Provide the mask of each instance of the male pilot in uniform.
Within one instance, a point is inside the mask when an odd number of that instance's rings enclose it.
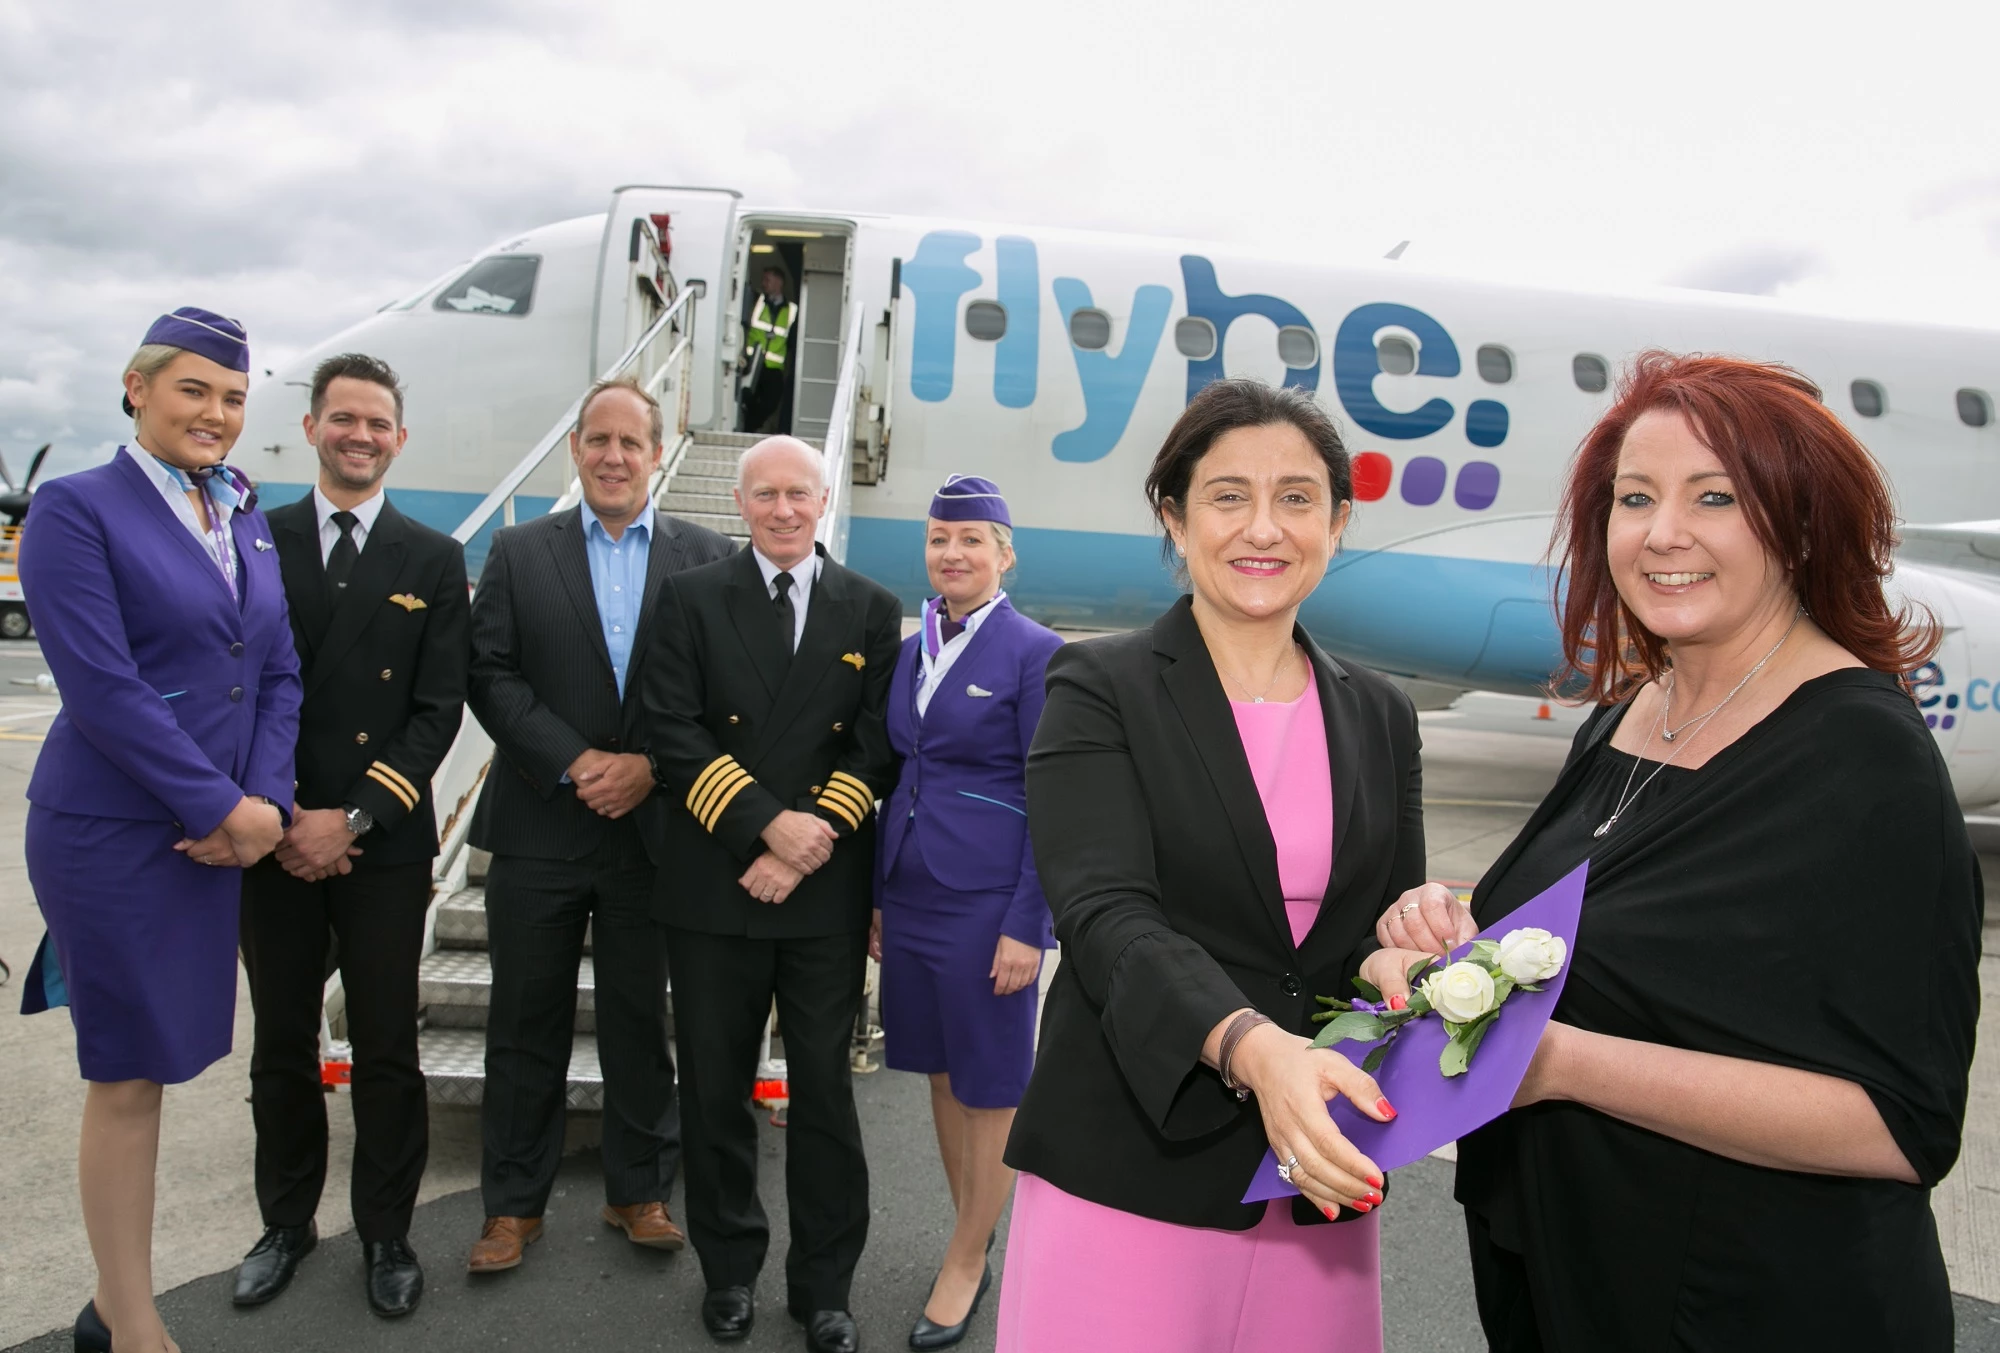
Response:
[[[828,558],[813,536],[827,499],[819,453],[795,439],[777,436],[744,452],[736,495],[752,548],[671,579],[644,685],[657,776],[669,799],[665,840],[675,868],[658,876],[655,908],[667,926],[683,1103],[689,1229],[709,1287],[701,1312],[710,1337],[727,1342],[748,1336],[754,1319],[753,1289],[766,1254],[770,1229],[757,1192],[757,1125],[748,1103],[761,1035],[775,996],[789,1079],[786,1186],[791,1211],[786,1303],[814,1353],[851,1353],[859,1345],[848,1297],[869,1221],[867,1169],[852,1091],[848,1045],[862,995],[874,859],[873,804],[893,785],[896,765],[886,737],[886,701],[900,641],[901,604],[886,589]]]
[[[293,822],[276,853],[244,873],[241,942],[255,1013],[252,1083],[256,1189],[266,1231],[239,1268],[232,1300],[239,1306],[261,1305],[281,1292],[316,1239],[315,1214],[327,1172],[327,1122],[319,1063],[322,994],[330,941],[336,940],[353,1058],[352,1103],[356,1134],[350,1204],[365,1256],[367,1300],[378,1316],[405,1316],[422,1295],[423,1275],[407,1237],[428,1146],[426,1084],[418,1061],[418,970],[438,836],[429,786],[459,729],[467,681],[468,593],[463,551],[455,540],[402,516],[383,494],[383,479],[407,439],[397,375],[385,364],[364,354],[343,354],[316,368],[304,430],[321,463],[318,485],[308,497],[268,512],[304,679]]]
[[[742,419],[742,432],[785,434],[790,432],[790,355],[796,344],[795,328],[800,307],[785,300],[785,275],[777,267],[767,267],[762,271],[759,296],[753,301],[747,322],[745,350],[739,364],[746,385],[755,382]]]
[[[593,945],[595,1025],[604,1086],[601,1158],[606,1203],[600,1216],[638,1246],[675,1251],[686,1242],[664,1206],[681,1156],[673,1065],[667,1039],[664,935],[650,908],[656,867],[673,860],[658,854],[660,808],[637,690],[667,575],[728,555],[726,537],[655,510],[649,484],[663,457],[661,407],[632,379],[598,382],[585,396],[569,445],[583,495],[580,505],[496,532],[474,604],[470,705],[497,748],[469,831],[472,844],[493,852],[485,891],[493,990],[487,1029],[481,1182],[486,1221],[467,1263],[474,1274],[512,1269],[539,1234],[561,1154],[579,970],[587,926]]]

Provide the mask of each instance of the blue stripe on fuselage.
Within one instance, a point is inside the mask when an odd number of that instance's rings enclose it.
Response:
[[[1344,553],[1301,612],[1308,629],[1333,652],[1383,671],[1492,689],[1536,693],[1559,657],[1548,572],[1540,566],[1380,551]],[[1010,598],[1023,612],[1052,625],[1123,630],[1148,624],[1180,595],[1152,536],[1023,527],[1014,534],[1020,565],[1007,585]],[[924,521],[855,516],[851,520],[847,564],[895,591],[911,613],[929,592],[924,568]],[[440,530],[453,531],[483,499],[478,493],[391,488],[390,497],[404,514]],[[292,501],[310,491],[307,485],[262,484],[265,505]],[[486,528],[468,547],[468,568],[477,576],[494,526]],[[552,498],[519,498],[517,521],[547,511]]]

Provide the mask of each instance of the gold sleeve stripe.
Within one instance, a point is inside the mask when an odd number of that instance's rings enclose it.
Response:
[[[872,801],[861,797],[845,784],[829,783],[818,801],[824,804],[831,800],[837,800],[846,805],[848,809],[865,817],[872,808]]]
[[[745,772],[741,780],[737,781],[723,794],[710,811],[705,823],[706,827],[712,832],[722,813],[726,810],[733,798],[755,780]]]
[[[372,763],[372,768],[380,772],[391,780],[400,785],[410,798],[414,807],[414,801],[421,798],[421,792],[412,782],[393,767],[378,760]]]
[[[365,774],[388,789],[406,809],[412,811],[416,808],[418,800],[409,794],[397,783],[381,773],[372,766]]]
[[[876,796],[867,784],[846,772],[835,770],[830,777],[829,787],[840,786],[850,789],[862,803],[872,805]]]
[[[738,766],[732,756],[724,754],[713,761],[701,772],[688,792],[686,801],[690,810],[695,810],[696,800],[705,793],[721,775]]]
[[[849,823],[850,827],[858,833],[862,824],[862,819],[856,817],[853,809],[843,800],[834,798],[830,793],[823,796],[816,802],[823,808],[836,814]]]
[[[711,824],[711,815],[715,810],[715,804],[726,793],[753,779],[748,772],[739,767],[732,767],[715,780],[701,798],[691,805],[692,813],[707,826]]]

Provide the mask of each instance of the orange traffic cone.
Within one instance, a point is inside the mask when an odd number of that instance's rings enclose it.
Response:
[[[1537,714],[1534,716],[1536,720],[1552,720],[1552,714],[1550,705],[1545,702],[1538,705]]]

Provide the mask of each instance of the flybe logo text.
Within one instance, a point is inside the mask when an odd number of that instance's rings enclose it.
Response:
[[[1126,431],[1167,329],[1175,297],[1166,285],[1137,286],[1128,308],[1094,297],[1090,285],[1075,277],[1055,277],[1047,287],[1074,363],[1086,415],[1078,426],[1055,435],[1050,450],[1059,461],[1090,462],[1108,456]],[[1376,378],[1384,372],[1377,338],[1387,329],[1407,334],[1415,365],[1403,376],[1449,378],[1461,372],[1458,347],[1441,324],[1423,311],[1396,303],[1372,302],[1351,309],[1338,326],[1329,356],[1335,393],[1348,418],[1366,433],[1389,442],[1423,439],[1447,428],[1458,412],[1449,400],[1434,395],[1407,412],[1388,408],[1376,394]],[[1285,384],[1313,391],[1320,385],[1323,346],[1319,333],[1302,309],[1277,295],[1226,293],[1209,258],[1187,254],[1180,259],[1186,314],[1175,327],[1174,347],[1186,363],[1185,398],[1224,375],[1223,342],[1236,320],[1255,315],[1277,327]],[[942,402],[954,394],[962,299],[986,280],[968,261],[984,243],[974,232],[944,230],[927,233],[900,274],[912,294],[910,391],[919,401]],[[1037,399],[1043,295],[1036,244],[1023,236],[1000,236],[994,240],[993,302],[979,318],[966,313],[972,340],[992,343],[992,397],[1004,408],[1027,408]],[[1441,499],[1453,469],[1435,455],[1408,457],[1401,469],[1404,500],[1423,506]],[[1463,428],[1467,441],[1479,449],[1499,446],[1509,434],[1509,410],[1496,400],[1478,399],[1465,406]],[[1499,468],[1485,460],[1458,465],[1452,496],[1461,507],[1478,511],[1498,496]],[[1382,451],[1357,455],[1356,494],[1365,501],[1384,497],[1396,477],[1396,462]],[[1122,345],[1079,341],[1105,335],[1103,322],[1076,324],[1077,313],[1100,308],[1126,313]]]

